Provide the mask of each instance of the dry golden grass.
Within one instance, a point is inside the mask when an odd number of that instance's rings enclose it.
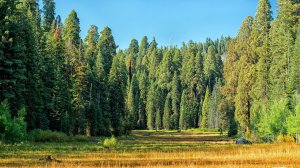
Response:
[[[42,144],[36,144],[13,146],[4,146],[0,153],[0,167],[35,167],[33,168],[42,167],[108,167],[138,167],[142,168],[147,167],[186,167],[190,168],[199,167],[217,168],[221,167],[230,168],[240,168],[283,167],[291,168],[294,167],[300,167],[300,145],[294,144],[265,144],[243,145],[234,145],[229,139],[228,144],[203,143],[198,141],[202,137],[194,135],[196,142],[187,145],[183,143],[187,140],[183,137],[189,138],[188,135],[183,135],[180,140],[170,142],[171,137],[165,134],[163,141],[157,137],[160,142],[155,142],[155,136],[153,133],[148,139],[149,141],[153,141],[153,144],[148,144],[147,137],[139,137],[136,135],[131,139],[137,144],[133,147],[126,138],[121,138],[119,147],[113,150],[105,149],[98,145],[91,142],[67,144],[58,144],[54,143]],[[51,163],[43,161],[39,161],[39,158],[47,156],[51,155],[62,162],[60,163],[55,162]],[[213,139],[217,140],[216,135],[213,135]],[[222,137],[218,137],[223,141],[225,141]],[[209,136],[204,135],[206,139]]]

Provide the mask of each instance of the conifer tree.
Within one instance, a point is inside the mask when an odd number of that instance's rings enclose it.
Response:
[[[46,32],[49,32],[51,29],[51,25],[52,27],[53,22],[55,19],[55,4],[54,0],[43,0],[43,27]]]
[[[116,49],[117,47],[115,43],[114,38],[112,34],[111,30],[109,27],[105,27],[100,33],[101,35],[98,44],[99,52],[101,53],[102,61],[103,66],[104,64],[104,69],[107,75],[109,74],[110,69],[112,65],[113,58],[116,54]]]
[[[0,101],[8,100],[11,107],[12,116],[16,116],[19,108],[25,105],[24,98],[25,89],[26,71],[25,60],[26,56],[24,51],[25,47],[25,39],[22,37],[25,37],[24,28],[20,23],[24,23],[24,16],[17,14],[19,13],[15,1],[2,1],[0,4],[0,35],[1,33],[0,47]],[[31,114],[33,122],[35,119],[34,115]]]
[[[141,72],[140,77],[138,80],[139,88],[139,96],[140,94],[139,100],[139,104],[138,108],[139,112],[138,123],[139,128],[144,129],[148,128],[147,127],[147,123],[146,106],[148,90],[148,82],[147,77],[145,72]]]
[[[170,125],[171,129],[177,129],[179,128],[179,124],[180,108],[180,89],[179,82],[180,82],[176,71],[175,73],[172,80],[172,89],[171,94],[172,104],[171,102],[172,108],[172,113],[170,119]]]
[[[140,101],[139,87],[137,79],[135,74],[134,74],[132,79],[128,93],[127,101],[127,105],[128,115],[127,113],[128,124],[129,128],[133,129],[134,128],[140,128],[138,127],[137,126],[139,118],[139,99]]]
[[[186,122],[185,124],[186,119],[187,107],[188,109],[187,105],[188,107],[187,99],[187,95],[186,90],[183,90],[181,97],[180,110],[179,126],[180,131],[181,130],[186,129]]]
[[[272,92],[270,98],[275,99],[278,97],[287,96],[287,82],[291,72],[291,66],[290,61],[292,57],[294,43],[294,39],[296,32],[297,15],[295,6],[294,1],[288,0],[279,0],[278,3],[279,12],[277,18],[273,21],[270,32],[270,46],[272,62],[271,62],[269,78]]]
[[[202,114],[201,119],[202,117],[201,123],[201,127],[204,128],[208,128],[208,119],[209,103],[210,97],[209,90],[208,86],[207,86],[205,95],[202,107]]]
[[[122,51],[121,51],[113,58],[112,68],[110,69],[109,78],[108,83],[109,81],[109,90],[108,88],[109,94],[108,93],[109,103],[109,109],[111,117],[111,125],[113,129],[113,134],[117,136],[122,134],[127,130],[124,130],[125,122],[125,100],[126,76],[126,69],[124,60],[124,56]]]
[[[171,129],[170,128],[170,122],[171,106],[171,96],[172,95],[168,94],[165,100],[163,115],[163,128],[167,130]]]
[[[70,132],[74,134],[80,133],[83,134],[85,133],[85,125],[86,121],[85,116],[85,109],[84,92],[87,85],[85,82],[85,76],[86,66],[84,60],[83,51],[83,45],[81,41],[79,33],[80,33],[80,29],[79,24],[80,22],[76,12],[73,9],[67,18],[66,18],[65,22],[65,26],[63,30],[63,38],[66,44],[66,50],[65,59],[67,70],[66,68],[68,79],[67,86],[68,86],[71,97],[72,108],[70,114],[67,116],[70,116]]]
[[[159,69],[158,80],[158,85],[166,92],[170,91],[171,87],[172,75],[171,68],[172,70],[172,55],[171,51],[165,51],[163,55],[163,59],[160,65]],[[154,66],[153,69],[155,69]]]
[[[252,23],[253,19],[249,16],[243,23],[243,24],[240,31],[243,35],[243,42],[244,42],[243,46],[245,50],[240,52],[241,56],[239,63],[241,67],[238,79],[237,94],[235,98],[235,114],[237,119],[238,119],[240,127],[242,132],[250,133],[250,127],[249,129],[250,123],[251,103],[251,99],[250,95],[251,91],[251,86],[255,85],[254,84],[255,66],[256,65],[251,63],[251,58],[249,52],[248,54],[249,48],[248,44],[252,28]]]
[[[293,51],[293,54],[291,60],[291,74],[289,80],[289,92],[292,93],[300,93],[300,25],[299,23],[297,34]]]
[[[153,130],[155,127],[155,118],[157,114],[156,113],[157,109],[156,108],[156,88],[155,83],[152,82],[149,87],[150,87],[147,95],[146,111],[147,113],[147,127],[149,130]]]
[[[89,29],[86,37],[84,46],[85,50],[84,57],[87,64],[87,67],[85,77],[87,81],[85,95],[84,99],[87,101],[86,107],[85,107],[87,122],[87,126],[88,130],[91,135],[97,135],[98,128],[100,120],[101,114],[100,115],[100,110],[98,105],[99,98],[97,95],[98,91],[97,82],[97,70],[96,66],[97,54],[97,43],[99,36],[98,29],[96,26],[92,25]]]

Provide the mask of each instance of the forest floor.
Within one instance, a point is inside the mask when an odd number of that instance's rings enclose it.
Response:
[[[226,136],[211,132],[200,132],[196,130],[191,130],[182,132],[170,131],[164,131],[160,132],[150,131],[134,131],[128,136],[123,136],[118,138],[118,146],[114,149],[108,149],[103,147],[101,141],[97,143],[94,138],[89,141],[81,142],[45,143],[36,143],[30,142],[14,145],[8,145],[0,144],[0,167],[96,167],[187,167],[191,168],[196,167],[220,168],[222,167],[229,168],[242,167],[240,168],[251,167],[264,167],[285,168],[300,167],[300,145],[294,144],[264,144],[242,145],[234,145],[234,139],[228,139]],[[53,157],[47,160],[47,156]]]

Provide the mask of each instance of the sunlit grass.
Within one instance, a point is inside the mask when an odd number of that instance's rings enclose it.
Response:
[[[18,145],[1,145],[0,156],[0,167],[159,167],[212,167],[210,168],[222,167],[299,167],[300,163],[300,145],[294,144],[265,144],[243,145],[237,145],[233,144],[233,140],[217,134],[211,133],[204,134],[196,133],[189,135],[184,133],[170,132],[160,132],[146,131],[153,134],[149,136],[142,136],[146,132],[140,131],[134,131],[132,136],[128,136],[120,137],[118,141],[118,146],[114,149],[109,149],[103,148],[102,143],[90,142],[54,143],[26,143]],[[61,161],[62,163],[41,161],[39,159],[47,156],[51,155],[55,158]],[[221,141],[225,143],[211,143],[216,141]],[[172,135],[172,133],[176,135],[181,134],[182,137]]]

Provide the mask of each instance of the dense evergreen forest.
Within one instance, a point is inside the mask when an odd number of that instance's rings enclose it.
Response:
[[[27,132],[36,129],[60,131],[70,135],[78,134],[95,136],[122,135],[133,129],[167,130],[172,129],[182,130],[191,128],[216,129],[227,131],[229,136],[243,134],[252,139],[287,134],[296,134],[300,128],[300,46],[300,2],[296,0],[278,0],[278,15],[273,19],[269,0],[259,0],[256,15],[247,17],[242,24],[236,38],[225,37],[215,40],[208,39],[204,42],[190,41],[179,46],[167,46],[159,47],[154,37],[150,40],[145,36],[140,40],[132,39],[128,48],[121,51],[115,43],[111,28],[105,27],[100,32],[97,26],[92,25],[84,39],[80,37],[80,21],[74,9],[63,23],[59,15],[55,14],[55,0],[43,0],[43,8],[39,9],[38,0],[0,0],[0,99],[3,103],[0,109],[0,134],[4,135],[7,130],[7,121],[10,116],[18,121],[25,117]]]

